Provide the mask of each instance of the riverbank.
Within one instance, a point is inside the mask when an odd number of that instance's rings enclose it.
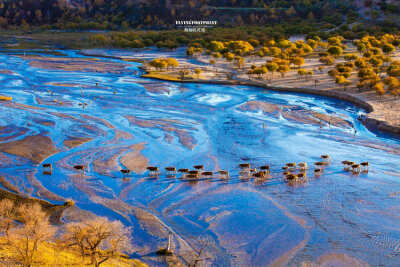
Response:
[[[334,67],[327,67],[320,71],[316,71],[312,79],[305,79],[298,76],[296,70],[291,70],[284,76],[276,76],[266,80],[247,77],[243,71],[237,70],[225,63],[216,64],[212,67],[203,67],[190,62],[181,61],[178,69],[160,72],[155,71],[145,62],[141,69],[145,72],[142,77],[168,81],[188,83],[199,83],[253,86],[275,91],[301,93],[324,96],[346,101],[354,104],[366,110],[367,114],[359,116],[360,121],[369,129],[373,131],[379,131],[400,138],[400,98],[395,96],[389,95],[378,96],[374,91],[361,91],[355,86],[356,74],[353,73],[351,79],[353,85],[345,87],[336,84],[330,76],[329,78],[328,71]],[[202,71],[200,75],[191,75],[187,77],[179,77],[179,70],[186,69],[194,69],[201,67]],[[304,68],[315,69],[323,65],[315,59],[311,59],[305,64]],[[197,59],[202,63],[207,62],[208,58],[200,57]],[[248,63],[260,63],[256,60]],[[229,71],[231,71],[231,77],[229,77]]]
[[[372,130],[378,130],[387,133],[393,134],[400,137],[400,126],[391,125],[391,120],[382,120],[378,118],[385,114],[389,111],[384,108],[376,109],[374,104],[369,102],[369,101],[348,93],[334,90],[331,91],[319,89],[300,87],[297,88],[270,86],[261,82],[251,80],[247,81],[209,80],[209,81],[197,79],[189,80],[182,80],[166,75],[159,75],[143,74],[142,77],[174,82],[189,83],[219,84],[222,85],[241,85],[258,87],[270,90],[284,92],[289,92],[309,94],[329,97],[353,103],[353,104],[366,110],[369,114],[360,116],[360,121],[368,128]]]

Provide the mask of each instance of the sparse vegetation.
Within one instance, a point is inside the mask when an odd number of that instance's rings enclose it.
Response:
[[[49,265],[57,263],[72,266],[90,265],[97,266],[147,266],[136,260],[132,260],[122,257],[124,252],[131,253],[132,249],[130,237],[131,235],[130,228],[127,228],[118,221],[109,221],[108,219],[100,217],[95,219],[78,222],[70,223],[63,227],[56,226],[51,224],[49,218],[49,214],[43,210],[39,202],[22,203],[7,199],[0,200],[0,252],[3,256],[2,261],[9,264],[27,266],[25,267]],[[64,232],[64,235],[56,235],[57,232]]]
[[[13,98],[9,96],[4,96],[0,95],[0,101],[12,101]]]

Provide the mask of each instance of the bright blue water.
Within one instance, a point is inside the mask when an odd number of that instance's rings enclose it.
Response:
[[[20,140],[29,135],[41,134],[49,136],[61,151],[45,160],[56,165],[52,176],[44,175],[40,166],[13,156],[14,163],[2,163],[1,175],[19,178],[13,182],[25,193],[30,186],[25,176],[32,171],[44,187],[62,197],[73,199],[79,207],[123,222],[134,227],[134,241],[144,248],[137,254],[153,264],[162,264],[153,257],[145,256],[164,244],[166,239],[166,233],[156,233],[149,227],[144,227],[134,213],[105,204],[104,199],[142,208],[156,216],[177,235],[193,246],[198,245],[195,238],[208,236],[213,242],[214,265],[243,265],[265,266],[291,250],[294,254],[289,259],[293,265],[306,261],[316,261],[318,257],[326,253],[343,253],[373,265],[395,266],[400,260],[400,181],[400,141],[370,132],[356,120],[363,111],[348,103],[316,96],[273,92],[253,87],[170,83],[140,78],[137,73],[139,64],[112,59],[89,60],[75,51],[60,51],[68,57],[81,59],[90,65],[108,62],[127,65],[125,69],[117,73],[90,72],[84,69],[73,71],[30,66],[30,59],[4,53],[0,55],[0,69],[13,71],[13,74],[0,74],[1,94],[13,96],[14,102],[35,106],[43,109],[17,109],[0,103],[0,126],[9,126],[14,133],[21,129],[27,131],[6,141]],[[94,161],[116,155],[117,161],[129,151],[129,146],[144,142],[143,156],[149,159],[150,165],[189,168],[196,164],[204,164],[208,170],[226,169],[232,173],[229,180],[214,179],[189,182],[167,177],[163,174],[157,179],[152,179],[141,173],[136,173],[123,180],[118,170],[123,165],[115,166],[109,174],[96,172]],[[267,102],[282,107],[291,114],[309,110],[342,118],[352,126],[346,128],[306,123],[288,119],[281,115],[268,114],[261,111],[246,111],[241,108],[249,101]],[[287,162],[307,162],[311,167],[323,154],[331,155],[331,163],[320,178],[315,178],[310,170],[308,183],[290,187],[283,181],[280,168]],[[241,162],[249,162],[254,166],[269,164],[273,168],[272,178],[263,181],[239,178],[237,165]],[[354,176],[342,170],[341,160],[370,161],[370,172]],[[70,149],[63,146],[63,141],[71,137],[83,136],[93,138],[89,143]],[[89,166],[85,177],[76,177],[76,172],[67,166],[75,164],[84,164]],[[133,138],[110,142],[117,135],[116,129],[132,134]],[[40,102],[37,98],[50,101],[54,99],[69,104],[64,106]],[[111,128],[98,121],[82,117],[84,115],[100,118],[112,124]],[[150,126],[131,123],[126,115],[147,122]],[[36,122],[43,119],[55,122],[55,126],[47,126]],[[79,120],[56,117],[55,112],[73,116]],[[151,86],[168,90],[163,93],[147,89]],[[83,102],[89,103],[85,110],[78,104]],[[3,132],[1,138],[13,135]],[[49,83],[59,83],[65,86],[55,86]]]

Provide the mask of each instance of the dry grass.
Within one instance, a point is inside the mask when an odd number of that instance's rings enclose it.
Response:
[[[182,81],[179,77],[171,75],[172,74],[167,74],[156,72],[149,72],[149,73],[142,75],[142,77],[147,78],[151,78],[164,80],[169,81]]]
[[[44,243],[39,245],[37,254],[36,252],[35,263],[31,267],[56,266],[90,266],[90,262],[88,259],[84,259],[76,252],[72,250],[62,249],[55,244],[51,243]],[[129,267],[147,267],[147,264],[135,259],[129,259],[121,255],[122,256],[112,259],[108,260],[101,265],[103,267]],[[0,266],[13,266],[18,265],[14,262],[13,258],[15,258],[12,251],[11,251],[5,246],[5,242],[4,238],[0,238]]]

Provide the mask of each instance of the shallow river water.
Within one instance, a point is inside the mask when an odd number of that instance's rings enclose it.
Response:
[[[139,63],[84,56],[75,51],[59,51],[64,54],[27,53],[4,51],[0,55],[0,94],[13,97],[13,103],[0,102],[0,127],[1,175],[20,192],[58,203],[70,198],[81,209],[122,221],[133,228],[133,239],[137,247],[135,255],[152,265],[164,265],[163,260],[153,255],[157,249],[165,245],[171,231],[176,252],[185,260],[190,261],[190,253],[206,242],[206,254],[201,264],[209,266],[311,266],[315,264],[334,266],[400,266],[400,141],[367,130],[356,118],[365,112],[349,103],[316,96],[275,92],[254,87],[172,83],[140,78]],[[190,180],[167,176],[163,167],[190,168],[202,163],[208,171],[226,170],[230,172],[229,180],[219,176]],[[288,162],[308,162],[307,182],[289,184],[284,181],[281,168]],[[263,179],[240,176],[238,164],[245,162],[255,167],[267,164],[271,166],[271,176]],[[343,169],[342,160],[370,163],[369,173],[354,174]],[[330,163],[319,178],[313,175],[314,164],[324,154],[330,154]],[[151,178],[145,169],[147,165],[160,166],[161,175]],[[52,175],[43,173],[42,162],[53,164]],[[72,166],[79,164],[85,165],[85,172],[76,171]],[[119,171],[129,167],[133,172],[125,177]]]

